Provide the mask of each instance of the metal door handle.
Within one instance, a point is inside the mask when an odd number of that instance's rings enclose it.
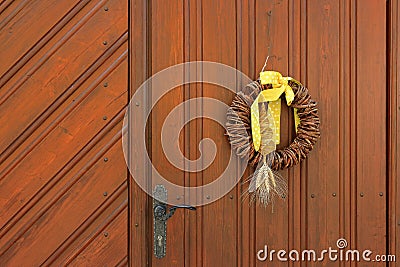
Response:
[[[166,224],[168,219],[172,217],[176,210],[180,208],[192,210],[196,210],[196,208],[192,206],[188,205],[178,205],[170,207],[168,211],[166,201],[167,203],[167,191],[163,185],[156,185],[156,186],[153,192],[153,210],[154,242],[154,253],[157,258],[163,258],[166,254]]]

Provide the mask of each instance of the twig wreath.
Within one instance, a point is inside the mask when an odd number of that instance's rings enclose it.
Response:
[[[237,93],[227,113],[227,132],[232,149],[241,158],[248,158],[248,163],[253,166],[258,166],[249,180],[250,184],[247,193],[251,195],[252,200],[258,199],[265,206],[273,201],[275,194],[284,199],[287,193],[287,184],[283,177],[275,171],[292,167],[302,161],[312,149],[320,135],[320,120],[318,114],[317,103],[311,97],[307,89],[298,82],[289,77],[283,77],[279,72],[271,71],[260,72],[260,80],[254,81],[246,86]],[[280,118],[280,98],[284,93],[288,106],[294,107],[296,130],[296,136],[291,144],[283,149],[277,150],[275,144],[279,144]]]

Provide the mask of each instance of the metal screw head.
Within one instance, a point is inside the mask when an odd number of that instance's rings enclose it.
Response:
[[[102,85],[105,87],[108,87],[108,82],[106,82]]]
[[[108,235],[108,232],[104,232],[104,236],[107,237],[108,237],[109,233]]]
[[[106,192],[103,193],[103,196],[107,196],[108,194],[107,190]]]
[[[206,199],[210,199],[210,196],[208,195],[207,194]]]
[[[382,197],[384,195],[383,192],[380,192],[379,195],[380,196]]]
[[[315,198],[315,194],[311,194],[311,198]]]
[[[230,199],[233,199],[235,197],[232,195],[230,195]]]
[[[104,115],[103,120],[107,120],[107,116],[105,116]]]
[[[140,225],[137,223],[135,223],[135,227],[138,227]]]
[[[104,7],[104,11],[108,11],[110,9],[108,7]]]
[[[362,191],[360,194],[361,197],[364,197],[364,193]]]
[[[336,193],[332,193],[332,196],[335,197],[336,197]]]
[[[136,102],[135,105],[138,106],[141,104],[138,102]]]
[[[103,41],[103,45],[107,45],[109,43],[107,41]]]
[[[108,158],[106,157],[102,160],[104,160],[104,162],[108,162]]]

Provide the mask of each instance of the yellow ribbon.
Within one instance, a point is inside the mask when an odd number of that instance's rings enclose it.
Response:
[[[273,85],[271,89],[263,90],[257,97],[251,107],[251,120],[252,134],[254,146],[256,151],[258,151],[260,147],[261,141],[261,137],[259,117],[259,103],[268,102],[268,112],[270,112],[274,119],[274,140],[276,144],[280,144],[280,121],[281,105],[280,96],[285,93],[286,102],[289,107],[294,99],[294,93],[292,89],[288,84],[288,80],[295,80],[290,77],[283,77],[279,72],[273,71],[265,71],[260,73],[260,79],[262,85],[269,84]],[[299,119],[297,115],[297,111],[295,108],[295,126],[297,132],[297,126],[299,123]]]

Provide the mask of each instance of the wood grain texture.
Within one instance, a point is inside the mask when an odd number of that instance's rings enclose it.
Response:
[[[319,248],[336,247],[336,241],[340,237],[340,216],[339,201],[341,197],[339,189],[341,169],[343,162],[341,162],[341,136],[340,129],[346,126],[340,124],[340,116],[345,116],[337,110],[341,110],[340,101],[341,90],[339,66],[340,62],[340,50],[339,6],[336,1],[320,1],[307,5],[307,56],[306,60],[307,64],[307,77],[304,82],[312,95],[317,100],[321,122],[321,138],[308,158],[306,170],[307,190],[307,213],[306,217],[307,231],[307,248]],[[337,266],[337,263],[325,261],[326,266]],[[319,266],[320,263],[310,263],[309,266]]]
[[[128,97],[127,87],[128,73],[127,2],[118,0],[104,1],[2,1],[0,11],[0,55],[2,62],[0,69],[0,110],[2,125],[0,129],[1,138],[0,151],[0,266],[16,266],[63,265],[85,259],[86,265],[96,264],[96,260],[108,266],[123,265],[127,258],[127,172],[121,145],[122,120]],[[109,233],[107,239],[102,229]]]
[[[364,6],[362,1],[358,1],[356,12],[356,51],[357,55],[356,62],[356,107],[357,111],[356,120],[356,161],[357,187],[357,235],[356,244],[359,249],[369,249],[378,254],[386,254],[386,215],[387,209],[386,205],[387,155],[387,149],[385,145],[387,140],[387,89],[381,85],[387,85],[386,42],[369,42],[372,39],[386,40],[386,18],[386,1],[369,1],[369,6]],[[371,16],[380,16],[381,20],[370,23]],[[382,196],[378,195],[382,192]]]
[[[184,55],[183,44],[184,18],[183,1],[170,1],[168,9],[158,1],[154,0],[151,4],[151,9],[152,19],[151,23],[152,29],[158,29],[152,34],[151,51],[152,55],[151,60],[151,69],[153,75],[167,67],[184,62]],[[180,86],[168,92],[166,96],[162,97],[152,110],[151,125],[151,158],[153,165],[162,176],[169,181],[180,185],[184,185],[184,172],[180,170],[185,167],[180,164],[179,169],[171,166],[164,154],[161,142],[161,132],[165,118],[184,98],[184,88]],[[182,210],[178,210],[174,216],[168,220],[167,247],[168,252],[164,260],[160,262],[153,254],[152,263],[158,266],[184,266],[185,251],[184,244],[184,214]],[[167,139],[176,144],[180,148],[184,147],[184,136],[178,134],[181,125],[184,119],[184,115],[181,111],[174,119],[175,123],[167,125],[165,124]],[[152,188],[160,183],[152,179]],[[176,198],[177,196],[169,194],[169,198]],[[183,195],[183,192],[179,192],[178,195]],[[149,238],[154,238],[151,234]]]
[[[266,70],[275,70],[281,72],[284,76],[288,76],[288,68],[289,64],[288,55],[289,35],[287,34],[288,28],[288,1],[255,1],[255,54],[254,58],[256,77],[258,77],[268,54],[268,46],[271,46],[270,51],[270,58],[267,63]],[[257,205],[255,217],[255,244],[256,252],[261,249],[266,245],[271,249],[282,249],[289,250],[288,221],[288,209],[291,199],[291,195],[284,201],[276,199],[275,204],[265,208],[261,205]],[[289,144],[289,135],[293,128],[293,123],[289,119],[289,110],[286,105],[282,105],[281,120],[281,142],[277,148],[281,149]],[[288,179],[289,170],[284,170],[279,173],[286,179]],[[276,261],[273,264],[277,266],[286,266],[288,263]],[[256,260],[256,266],[263,266],[266,262]],[[270,31],[270,37],[271,43],[268,43],[268,31]],[[269,11],[271,15],[267,15]]]
[[[400,205],[399,200],[400,184],[399,180],[400,170],[400,67],[400,52],[399,48],[400,40],[400,29],[399,25],[400,19],[400,5],[398,1],[390,1],[388,6],[389,10],[388,14],[389,18],[389,39],[390,43],[388,47],[390,53],[388,57],[389,71],[388,82],[389,88],[388,92],[389,118],[392,118],[389,120],[388,149],[388,173],[389,177],[388,184],[388,229],[389,243],[388,252],[391,254],[400,255]],[[390,266],[396,266],[396,263],[390,263]]]
[[[336,248],[336,240],[344,237],[348,242],[348,248],[370,249],[379,254],[398,250],[398,135],[398,53],[398,2],[377,0],[367,1],[310,1],[290,0],[268,1],[239,0],[235,2],[224,1],[190,0],[172,4],[169,8],[174,10],[158,9],[154,1],[148,6],[142,1],[136,0],[134,5],[143,8],[131,14],[147,12],[131,31],[146,38],[131,40],[134,45],[147,53],[132,53],[140,61],[132,62],[139,72],[132,72],[136,80],[130,81],[137,85],[156,71],[181,61],[208,60],[224,63],[237,68],[256,80],[267,54],[268,11],[272,11],[271,27],[272,47],[268,67],[298,79],[307,87],[319,104],[322,137],[306,161],[292,169],[281,172],[289,181],[289,194],[286,202],[277,201],[272,214],[272,206],[265,209],[250,204],[240,197],[247,186],[240,184],[231,192],[216,202],[198,209],[195,214],[186,212],[168,222],[168,234],[176,230],[171,255],[159,260],[152,257],[152,227],[131,228],[132,237],[146,245],[133,255],[140,255],[140,260],[133,260],[143,265],[230,266],[263,266],[269,263],[257,261],[256,253],[266,245],[271,249],[313,249],[318,252],[329,247]],[[164,165],[160,168],[177,182],[192,186],[208,183],[224,169],[230,148],[223,137],[223,130],[213,122],[205,119],[187,124],[179,140],[183,152],[190,160],[199,157],[197,147],[200,140],[209,136],[216,142],[218,149],[217,159],[207,170],[197,173],[179,173],[158,152],[158,134],[148,134],[153,146],[150,153]],[[206,84],[197,84],[175,89],[153,113],[152,125],[155,129],[173,106],[191,98],[205,96],[229,102],[232,96],[220,88]],[[131,207],[132,216],[138,221],[151,222],[151,214],[145,214],[147,197],[138,192],[133,183],[131,196],[139,207]],[[282,114],[282,146],[286,146],[295,136],[292,111],[284,106]],[[363,266],[354,262],[278,262],[275,256],[274,266]],[[208,106],[186,106],[187,112],[200,111]],[[166,37],[165,28],[174,33]],[[244,180],[253,170],[246,170]],[[160,39],[169,41],[161,46]],[[186,230],[182,236],[181,226]]]

